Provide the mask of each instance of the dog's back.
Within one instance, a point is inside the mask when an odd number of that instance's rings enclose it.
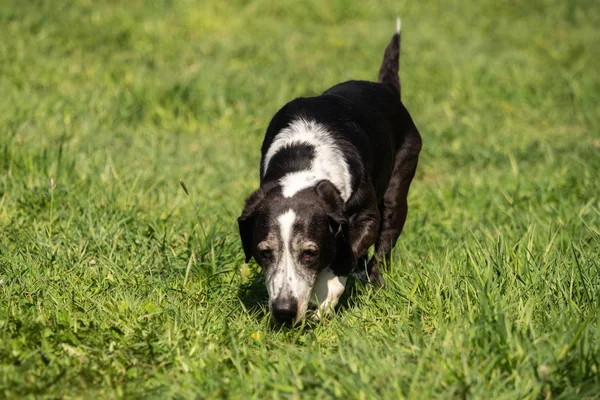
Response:
[[[269,162],[274,163],[267,155],[274,140],[296,121],[300,118],[307,121],[317,121],[327,132],[344,154],[352,180],[352,192],[365,178],[374,184],[378,200],[382,198],[392,174],[396,151],[403,143],[405,134],[413,125],[411,118],[400,99],[401,88],[399,76],[400,26],[398,22],[396,31],[386,48],[379,72],[379,83],[354,80],[338,84],[325,91],[321,96],[294,99],[277,112],[268,127],[262,147],[261,181],[276,180],[288,173],[304,169],[308,149],[303,149],[299,146],[291,146],[277,157],[286,161],[268,169],[269,173],[265,175],[265,168]]]

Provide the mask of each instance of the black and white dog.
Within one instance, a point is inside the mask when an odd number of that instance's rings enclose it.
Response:
[[[276,323],[290,324],[302,319],[310,303],[317,305],[317,316],[325,315],[335,307],[344,289],[348,275],[366,273],[372,283],[384,284],[377,265],[388,264],[391,251],[403,228],[407,213],[407,194],[416,169],[421,146],[421,137],[408,112],[401,101],[399,76],[400,24],[399,19],[396,31],[386,49],[379,73],[379,82],[349,81],[334,86],[319,96],[292,100],[276,113],[268,126],[262,147],[260,171],[260,188],[247,198],[242,214],[237,220],[247,263],[253,256],[263,269],[269,295],[269,307]],[[375,255],[367,261],[367,251],[374,243]]]

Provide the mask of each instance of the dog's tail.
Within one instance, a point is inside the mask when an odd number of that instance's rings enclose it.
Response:
[[[400,18],[397,18],[396,25],[396,30],[385,50],[383,60],[379,72],[378,79],[380,83],[388,83],[395,87],[400,94],[401,88],[399,76],[399,66],[401,30],[401,22]]]

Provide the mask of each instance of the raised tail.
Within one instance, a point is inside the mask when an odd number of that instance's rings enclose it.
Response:
[[[388,83],[395,87],[400,94],[401,90],[401,86],[399,76],[399,65],[401,30],[401,19],[397,17],[396,30],[385,50],[383,60],[379,72],[378,79],[380,83]]]

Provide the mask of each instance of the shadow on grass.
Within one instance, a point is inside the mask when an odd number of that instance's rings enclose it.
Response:
[[[248,313],[251,316],[257,320],[262,320],[267,316],[268,304],[268,294],[263,276],[261,273],[255,273],[248,282],[241,284],[238,290],[238,297]]]

